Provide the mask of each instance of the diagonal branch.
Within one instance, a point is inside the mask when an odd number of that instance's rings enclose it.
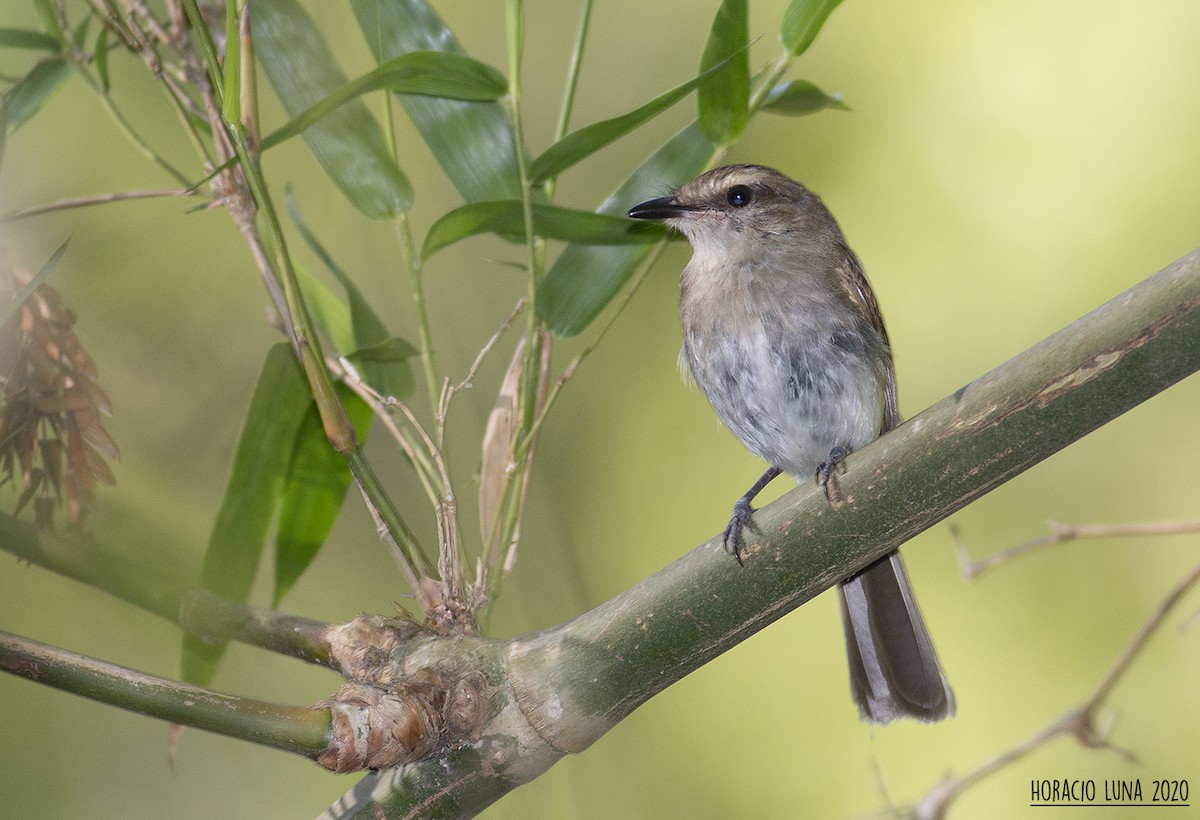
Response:
[[[1200,251],[1196,251],[951,395],[851,457],[840,481],[845,503],[833,511],[815,486],[799,487],[755,515],[759,535],[747,544],[745,569],[728,559],[718,537],[702,545],[636,586],[570,622],[509,642],[498,686],[494,717],[479,739],[360,783],[327,812],[326,817],[408,817],[420,813],[470,817],[522,782],[535,778],[566,753],[580,752],[653,695],[844,578],[1008,480],[1200,368]]]

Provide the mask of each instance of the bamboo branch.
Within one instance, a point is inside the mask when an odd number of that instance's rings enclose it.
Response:
[[[5,632],[0,632],[0,669],[28,679],[145,715],[230,736],[315,759],[329,747],[330,711],[282,705],[229,695],[150,675],[52,647]]]
[[[951,395],[882,438],[850,456],[839,481],[845,500],[835,512],[815,486],[801,486],[755,514],[756,536],[747,544],[745,569],[728,559],[717,536],[620,595],[567,623],[509,642],[501,691],[512,693],[476,741],[363,781],[337,803],[337,818],[405,817],[420,813],[471,816],[522,782],[534,779],[563,755],[582,751],[650,697],[820,593],[1013,477],[1200,368],[1200,251],[1196,251]],[[458,650],[471,654],[478,644],[459,639]]]

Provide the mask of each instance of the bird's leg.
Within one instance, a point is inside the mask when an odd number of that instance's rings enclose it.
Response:
[[[832,449],[827,460],[818,465],[815,476],[816,482],[824,491],[827,501],[833,503],[836,497],[840,502],[840,493],[838,489],[835,474],[841,462],[851,452],[846,448],[839,446]]]
[[[739,565],[743,565],[740,548],[742,528],[749,525],[754,509],[751,504],[755,497],[775,478],[782,473],[781,467],[773,466],[764,472],[745,494],[738,499],[734,506],[730,520],[723,534],[723,545],[726,551],[732,553]]]

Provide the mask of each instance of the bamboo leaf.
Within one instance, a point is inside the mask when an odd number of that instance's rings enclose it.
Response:
[[[60,46],[66,44],[66,33],[63,29],[57,8],[52,0],[33,0],[33,5],[48,32],[56,35]]]
[[[87,33],[93,18],[87,15],[72,33],[72,42],[76,51],[79,52],[83,51],[86,45]]]
[[[59,246],[33,278],[17,292],[11,302],[0,311],[0,326],[3,326],[28,298],[48,277],[66,251],[69,239]]]
[[[701,127],[706,137],[715,144],[724,145],[734,142],[743,133],[749,118],[749,61],[748,0],[724,0],[717,11],[701,61],[701,71],[706,72],[716,65],[724,63],[724,67],[698,88],[698,114]]]
[[[351,322],[349,309],[345,303],[320,277],[301,262],[294,260],[298,283],[306,304],[315,323],[328,337],[334,350],[341,354],[355,349],[353,327]]]
[[[285,480],[302,422],[313,404],[308,385],[289,346],[280,343],[269,350],[255,389],[235,453],[232,472],[218,516],[211,532],[201,574],[201,586],[237,603],[246,601],[257,570],[270,525],[282,496]],[[226,643],[207,643],[192,635],[184,635],[181,675],[186,681],[200,685],[209,684],[223,654]]]
[[[541,237],[588,245],[606,245],[654,242],[663,234],[659,227],[647,231],[637,221],[610,215],[574,210],[557,206],[534,204],[533,209],[535,234]],[[470,203],[453,210],[436,221],[427,233],[421,256],[427,258],[437,251],[464,238],[483,233],[517,236],[524,234],[525,224],[522,202],[515,200]]]
[[[345,289],[350,308],[351,342],[348,346],[338,346],[339,352],[348,354],[351,350],[371,346],[389,337],[386,326],[345,272],[335,261],[307,224],[290,187],[285,190],[285,201],[288,212],[303,240]]]
[[[831,13],[841,2],[841,0],[791,0],[781,20],[780,37],[784,45],[793,56],[798,56],[808,49]]]
[[[355,351],[347,356],[357,362],[375,362],[391,364],[404,361],[420,353],[411,343],[397,337],[390,337],[378,343]]]
[[[398,99],[449,180],[467,202],[519,198],[521,191],[516,165],[516,146],[509,117],[499,103],[474,103],[399,93]],[[352,5],[367,42],[380,62],[415,51],[438,51],[461,55],[465,53],[452,33],[433,9],[423,0],[352,0]]]
[[[560,255],[538,287],[537,311],[556,335],[567,337],[577,335],[589,324],[620,290],[649,251],[649,245],[629,245],[613,247],[570,245]],[[646,198],[661,194],[699,174],[714,156],[715,146],[704,137],[697,122],[693,122],[643,162],[641,166],[605,200],[597,210],[606,214],[623,214],[631,207]]]
[[[494,101],[507,91],[507,83],[503,75],[492,67],[459,54],[423,51],[404,54],[385,62],[366,74],[342,86],[265,138],[261,147],[266,150],[302,132],[310,126],[348,102],[366,93],[383,89],[395,92],[469,101]]]
[[[408,360],[420,352],[406,340],[395,337],[390,337],[374,345],[356,350],[346,357],[359,367],[369,384],[384,396],[405,399],[412,395],[415,388],[415,379]]]
[[[42,50],[52,52],[59,52],[60,45],[59,41],[50,36],[34,30],[5,27],[0,27],[0,48],[16,48],[32,50]]]
[[[349,305],[349,309],[318,280],[308,272],[300,285],[315,317],[338,351],[355,359],[362,367],[363,375],[369,384],[385,395],[407,399],[415,385],[407,359],[418,351],[402,340],[391,337],[384,323],[348,275],[335,261],[307,225],[290,188],[284,191],[288,211],[303,239],[343,287]],[[388,344],[405,346],[409,352],[399,355],[361,355],[363,351]],[[337,306],[328,304],[331,299]]]
[[[109,34],[108,30],[102,26],[98,31],[94,49],[94,58],[102,92],[107,95],[111,88],[110,78],[108,68],[108,58],[109,46],[108,42]]]
[[[275,541],[275,575],[273,606],[277,606],[315,558],[324,544],[344,502],[352,477],[345,459],[335,451],[328,441],[316,405],[312,403],[302,422],[296,440],[284,490]],[[337,385],[339,396],[360,441],[365,441],[373,415],[369,405],[345,386]]]
[[[669,108],[724,68],[731,59],[727,57],[698,76],[666,92],[640,107],[623,115],[589,125],[567,135],[550,147],[531,164],[529,173],[535,184],[553,177],[638,127]]]
[[[184,9],[192,30],[191,34],[193,42],[201,54],[211,82],[219,100],[224,96],[222,69],[214,40],[211,32],[199,6],[197,0],[181,0]]]
[[[39,61],[22,77],[15,82],[6,93],[7,105],[5,126],[8,131],[14,130],[35,114],[70,74],[71,70],[66,60],[59,56]]]
[[[839,95],[829,95],[807,80],[791,80],[777,86],[771,90],[763,104],[763,110],[778,114],[801,116],[827,109],[850,110]]]
[[[370,218],[392,218],[411,207],[412,193],[410,183],[394,161],[381,129],[361,100],[351,100],[306,129],[302,136],[324,170],[358,210]],[[256,46],[266,73],[289,114],[296,117],[347,83],[346,79],[312,21],[295,0],[255,0],[250,20]]]

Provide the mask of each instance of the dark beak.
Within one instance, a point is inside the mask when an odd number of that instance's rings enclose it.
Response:
[[[657,198],[640,203],[629,210],[627,216],[632,219],[663,220],[682,216],[688,209],[676,202],[675,198],[670,196]]]

